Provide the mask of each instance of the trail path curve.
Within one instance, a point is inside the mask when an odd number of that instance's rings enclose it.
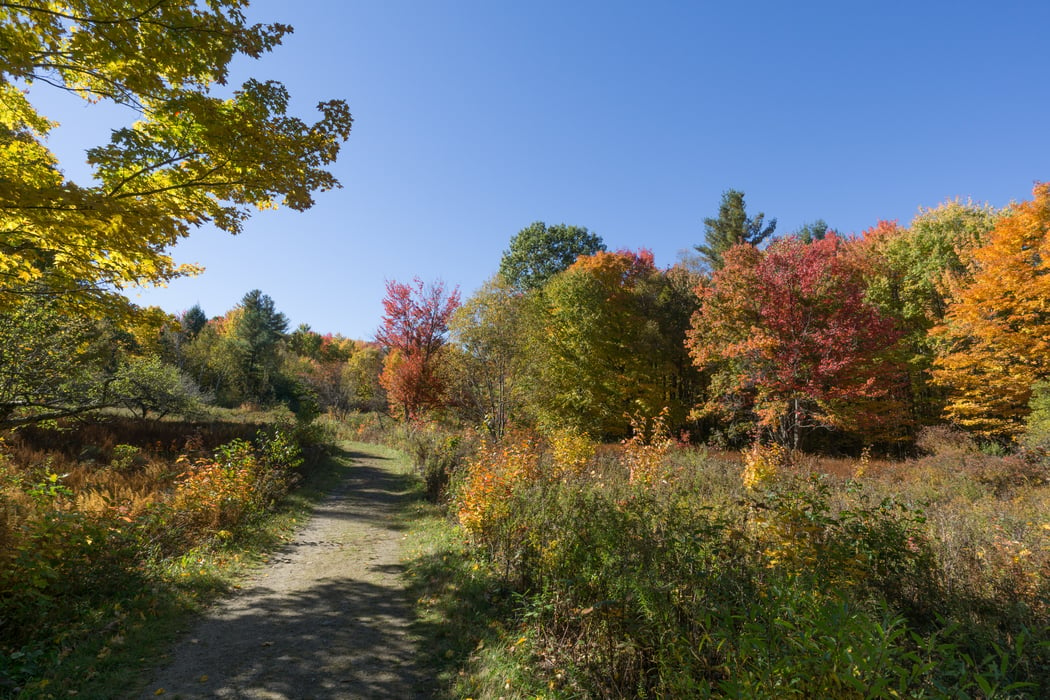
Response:
[[[278,700],[347,700],[365,698],[399,700],[429,696],[417,661],[416,641],[411,633],[412,609],[400,577],[399,550],[401,536],[395,517],[412,499],[392,459],[357,444],[343,456],[352,460],[346,479],[317,507],[310,521],[290,543],[271,556],[268,566],[254,573],[237,592],[214,606],[176,646],[166,666],[157,671],[139,698],[222,698]]]

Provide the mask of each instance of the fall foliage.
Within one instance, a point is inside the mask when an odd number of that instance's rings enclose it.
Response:
[[[199,269],[173,261],[169,248],[205,223],[237,234],[253,209],[282,205],[300,211],[312,206],[312,193],[340,186],[328,169],[350,131],[352,119],[345,103],[337,100],[319,103],[320,120],[310,125],[287,113],[290,95],[280,82],[249,79],[226,99],[213,94],[213,87],[226,85],[230,63],[240,56],[256,58],[276,47],[291,28],[283,24],[248,25],[240,0],[218,0],[207,3],[85,0],[73,3],[0,4],[0,278],[0,309],[11,307],[23,298],[47,293],[66,306],[126,310],[127,302],[116,291],[130,285],[159,284]],[[113,130],[110,141],[86,152],[94,173],[89,184],[69,181],[45,141],[56,124],[35,109],[30,99],[38,89],[62,89],[92,103],[111,103],[127,109],[135,123]]]
[[[936,360],[935,379],[951,391],[945,414],[950,420],[986,436],[1002,437],[1015,436],[1022,430],[1034,384],[1050,377],[1050,182],[1035,185],[1032,200],[1014,205],[999,219],[986,244],[973,253],[975,272],[971,281],[958,280],[944,323],[934,331],[944,348]]]
[[[442,366],[442,352],[446,344],[450,318],[460,302],[458,288],[447,294],[443,282],[426,285],[416,277],[410,285],[390,280],[386,285],[387,293],[383,301],[384,313],[381,326],[376,333],[376,340],[389,350],[381,377],[381,383],[386,390],[392,410],[409,418],[417,418],[424,412],[442,405],[446,384]]]
[[[782,443],[797,449],[804,430],[818,427],[872,431],[891,421],[892,412],[877,404],[891,400],[898,372],[881,357],[900,336],[892,320],[864,301],[865,281],[847,253],[848,245],[834,234],[807,244],[796,238],[780,239],[763,252],[750,245],[735,246],[726,253],[724,266],[707,282],[699,286],[700,308],[694,316],[688,344],[698,368],[713,375],[703,411],[737,419],[752,412],[760,427]]]

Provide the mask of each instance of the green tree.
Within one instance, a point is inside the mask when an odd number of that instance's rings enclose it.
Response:
[[[1029,406],[1029,414],[1025,421],[1024,441],[1029,447],[1043,450],[1045,459],[1050,458],[1050,381],[1041,381],[1033,384]]]
[[[792,235],[807,244],[816,241],[824,239],[830,231],[828,224],[822,219],[817,219],[816,221],[803,224],[800,228],[795,231]]]
[[[165,361],[181,369],[186,369],[186,346],[195,339],[207,324],[207,318],[200,306],[195,305],[188,310],[183,312],[170,321],[164,324],[160,332],[158,354]]]
[[[190,377],[176,367],[165,362],[156,356],[129,357],[116,372],[110,389],[113,403],[123,406],[145,419],[151,411],[159,419],[169,414],[175,414],[192,417],[198,414],[204,402],[199,389]]]
[[[572,267],[552,278],[539,294],[531,296],[526,350],[528,360],[527,393],[541,427],[573,429],[596,438],[620,438],[629,434],[632,419],[650,419],[669,408],[674,426],[682,424],[690,403],[682,388],[695,384],[696,370],[691,366],[684,346],[685,334],[695,303],[684,279],[656,269],[651,252],[622,251],[581,257]]]
[[[516,290],[523,291],[539,288],[554,275],[568,268],[581,256],[590,255],[607,249],[599,236],[582,227],[560,224],[549,226],[539,220],[518,232],[511,240],[509,249],[504,252],[498,273]]]
[[[301,211],[313,205],[312,193],[339,186],[326,167],[333,162],[353,123],[346,104],[339,100],[319,103],[320,120],[311,125],[287,114],[289,94],[279,82],[249,80],[235,90],[225,89],[230,63],[239,56],[256,58],[274,48],[291,28],[281,24],[247,25],[243,0],[210,0],[206,3],[165,0],[83,0],[56,2],[0,3],[0,309],[13,307],[24,297],[47,291],[67,306],[129,310],[119,288],[159,283],[197,271],[194,266],[176,264],[169,253],[172,245],[205,223],[236,234],[253,209],[282,205]],[[135,123],[112,130],[110,141],[86,152],[94,176],[87,184],[69,181],[45,142],[55,123],[36,110],[29,99],[41,85],[65,90],[92,103],[111,103],[127,108]]]
[[[301,323],[287,338],[288,348],[293,352],[301,356],[313,359],[319,359],[320,353],[323,342],[323,337],[319,334],[313,331],[309,325],[305,323]]]
[[[890,222],[882,222],[866,231],[858,246],[867,268],[868,286],[867,298],[884,312],[896,318],[904,333],[899,350],[909,372],[910,409],[915,426],[932,424],[941,420],[947,397],[946,387],[939,387],[932,382],[933,361],[937,351],[936,342],[930,335],[932,329],[944,322],[951,297],[951,288],[967,285],[974,275],[974,252],[986,242],[1001,213],[987,205],[949,201],[931,209],[921,209],[907,229]]]
[[[757,246],[771,236],[775,230],[777,221],[774,217],[765,225],[765,213],[760,213],[754,218],[747,216],[744,192],[730,189],[723,193],[717,217],[704,219],[705,233],[705,243],[694,247],[700,255],[703,263],[709,271],[718,271],[723,265],[723,254],[735,245],[746,244]]]
[[[457,351],[451,362],[456,377],[454,403],[468,421],[484,425],[498,438],[502,436],[509,422],[520,417],[522,407],[521,374],[523,359],[523,340],[522,333],[525,298],[516,292],[503,277],[498,275],[488,281],[453,314],[450,324],[452,342]]]
[[[191,339],[197,336],[207,323],[208,318],[199,304],[196,304],[179,316],[180,330],[185,334],[187,338]]]
[[[287,317],[276,310],[275,304],[269,296],[256,289],[245,294],[237,308],[239,312],[234,319],[230,334],[231,346],[238,372],[238,377],[245,399],[262,402],[272,400],[279,366],[278,345],[283,338],[288,326]]]
[[[120,355],[123,350],[121,340],[109,325],[82,316],[63,313],[52,299],[44,298],[41,302],[19,304],[0,313],[0,428],[4,428],[78,414],[111,404],[108,391]]]

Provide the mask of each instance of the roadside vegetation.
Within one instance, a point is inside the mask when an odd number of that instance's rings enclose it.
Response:
[[[422,455],[425,461],[455,463],[444,518],[437,508],[412,534],[419,552],[408,561],[424,633],[448,697],[645,697],[1038,698],[1050,684],[1050,464],[1016,457],[983,454],[962,434],[934,430],[924,437],[925,455],[905,461],[801,457],[773,447],[728,454],[676,443],[662,436],[612,447],[515,435],[497,445],[484,441],[463,461],[448,451],[452,436]]]
[[[138,673],[156,663],[187,616],[230,587],[247,567],[259,563],[308,513],[311,502],[330,488],[340,468],[319,443],[320,431],[276,414],[256,412],[203,422],[168,421],[147,423],[111,414],[52,427],[27,428],[6,436],[0,455],[0,697],[118,697],[134,685]]]

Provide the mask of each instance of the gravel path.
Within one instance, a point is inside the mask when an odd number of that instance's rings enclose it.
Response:
[[[219,603],[177,644],[166,667],[158,670],[140,698],[256,698],[270,700],[339,700],[355,698],[426,698],[422,675],[416,664],[415,640],[410,632],[413,611],[400,579],[399,548],[401,536],[394,517],[410,499],[389,457],[359,451],[348,453],[353,465],[345,481],[317,508],[311,520],[291,542],[273,555],[267,567],[255,573],[235,594]]]

